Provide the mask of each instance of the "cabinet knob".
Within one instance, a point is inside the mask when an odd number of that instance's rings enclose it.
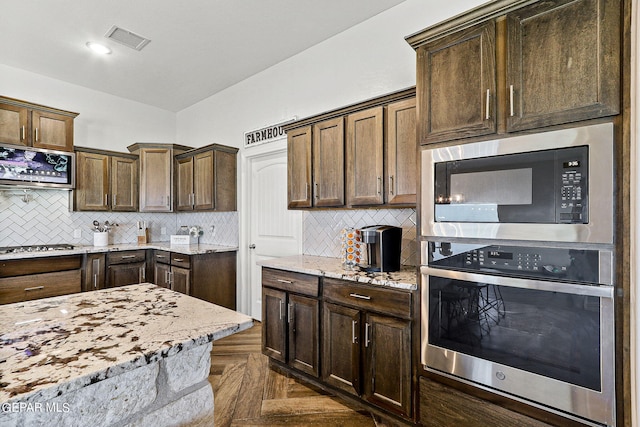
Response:
[[[256,247],[256,245],[254,244],[250,244],[249,247],[249,249],[255,249]]]

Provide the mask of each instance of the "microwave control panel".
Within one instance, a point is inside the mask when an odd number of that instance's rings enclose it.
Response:
[[[496,273],[522,277],[555,279],[581,282],[586,283],[598,283],[599,278],[598,263],[598,250],[582,250],[558,248],[524,247],[496,245],[484,246],[434,242],[430,243],[429,265],[435,267],[466,271]]]
[[[587,183],[588,151],[587,147],[578,147],[570,149],[558,150],[558,158],[556,158],[556,188],[560,190],[556,194],[556,211],[558,223],[587,223],[588,219],[587,198],[588,194]]]

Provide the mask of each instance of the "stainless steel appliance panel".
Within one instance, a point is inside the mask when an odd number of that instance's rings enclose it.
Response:
[[[613,194],[614,188],[613,155],[613,123],[600,124],[547,132],[433,149],[424,149],[421,154],[422,179],[421,192],[422,207],[421,235],[425,237],[446,237],[540,241],[575,242],[613,244]],[[447,222],[437,221],[435,217],[435,200],[437,196],[434,190],[436,164],[449,161],[486,158],[514,154],[533,153],[539,151],[588,146],[588,183],[589,199],[594,202],[588,204],[588,221],[584,223],[560,223],[544,224],[533,221],[526,223],[498,222],[495,205],[487,204],[483,207],[478,204],[478,209],[486,212],[486,216],[474,223],[463,217],[458,221]],[[441,210],[447,205],[438,205]]]
[[[421,266],[422,329],[421,361],[425,369],[457,377],[556,410],[607,425],[615,425],[614,338],[613,307],[614,287],[606,285],[589,285],[499,276]],[[450,284],[461,289],[454,292],[446,288]],[[557,321],[552,318],[557,315],[561,317]]]

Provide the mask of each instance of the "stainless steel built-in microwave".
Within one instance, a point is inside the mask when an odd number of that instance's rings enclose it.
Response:
[[[613,244],[613,123],[602,124],[433,149],[422,150],[422,214],[421,235],[428,237],[457,237],[599,243]]]

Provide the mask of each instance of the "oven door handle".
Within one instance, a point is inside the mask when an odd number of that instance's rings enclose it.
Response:
[[[427,266],[421,266],[420,270],[422,275],[426,275],[438,277],[472,282],[511,287],[563,293],[569,294],[599,297],[612,299],[614,294],[614,286],[602,285],[586,285],[567,283],[552,282],[543,280],[496,276],[467,272],[432,268]]]

